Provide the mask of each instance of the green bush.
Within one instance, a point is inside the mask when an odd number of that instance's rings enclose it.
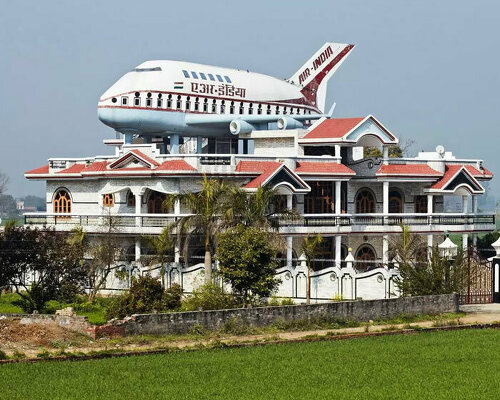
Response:
[[[26,354],[18,351],[17,349],[13,354],[11,358],[14,359],[22,359],[26,358]]]
[[[204,285],[197,289],[193,290],[193,293],[182,301],[181,310],[186,311],[209,310],[235,308],[237,304],[232,294],[226,292],[219,286],[210,283]]]
[[[281,304],[280,300],[275,296],[271,296],[268,300],[267,305],[270,306],[280,306]]]
[[[114,299],[109,306],[106,312],[107,319],[118,318],[123,318],[128,315],[144,313],[150,313],[154,311],[163,311],[179,309],[181,306],[182,288],[177,284],[172,285],[172,287],[166,290],[163,289],[160,281],[148,275],[133,280],[130,290],[126,293]]]
[[[0,350],[0,360],[4,360],[8,359],[8,357],[6,353],[4,351]]]
[[[281,305],[284,306],[293,305],[295,304],[293,300],[290,298],[283,298],[281,302]]]
[[[60,302],[56,300],[50,300],[46,302],[45,301],[43,309],[41,311],[42,313],[47,314],[55,314],[56,311],[61,309],[64,308],[63,304]]]

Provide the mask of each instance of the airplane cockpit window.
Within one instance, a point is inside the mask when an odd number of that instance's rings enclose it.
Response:
[[[126,106],[128,102],[128,98],[127,96],[123,96],[121,99],[121,104],[124,106]]]
[[[223,80],[221,76],[220,75],[216,75],[217,78],[219,82],[223,82]]]
[[[132,71],[137,72],[147,72],[158,71],[162,71],[161,67],[153,67],[149,68],[136,68]]]
[[[189,74],[186,70],[182,70],[183,73],[185,78],[190,78]]]
[[[227,76],[224,76],[224,80],[225,79],[227,83],[231,83],[231,79]]]
[[[194,79],[198,79],[198,76],[196,72],[192,71],[191,70],[191,74]]]
[[[213,75],[212,74],[208,74],[208,76],[211,81],[215,81],[215,79]]]
[[[202,80],[206,80],[206,75],[203,73],[199,73],[199,74],[202,79]]]

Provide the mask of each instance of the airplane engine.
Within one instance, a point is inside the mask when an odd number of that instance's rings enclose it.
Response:
[[[278,129],[282,130],[289,129],[299,129],[304,127],[303,123],[293,118],[284,116],[285,117],[280,117],[277,121],[277,125]]]
[[[240,133],[244,133],[243,134],[252,132],[255,128],[254,126],[247,122],[239,119],[234,119],[236,120],[231,121],[229,126],[231,134],[235,135],[239,135]]]

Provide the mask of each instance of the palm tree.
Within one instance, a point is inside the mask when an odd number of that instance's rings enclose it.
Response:
[[[280,219],[288,219],[299,218],[299,214],[291,209],[277,207],[273,210],[274,201],[278,193],[273,188],[259,186],[255,193],[250,193],[240,187],[234,186],[230,188],[230,194],[228,197],[228,203],[224,215],[226,225],[233,226],[240,224],[249,227],[254,227],[269,230],[278,230]]]
[[[184,236],[185,242],[185,249],[194,236],[201,235],[204,239],[204,247],[205,253],[204,257],[205,277],[205,283],[212,283],[212,262],[216,236],[221,228],[221,221],[226,210],[227,198],[229,190],[229,186],[221,181],[209,179],[205,175],[199,192],[188,192],[167,196],[166,205],[170,208],[175,201],[179,201],[192,210],[192,215],[181,217],[174,225],[177,229],[178,234]]]
[[[143,237],[143,239],[149,247],[153,250],[154,254],[150,257],[146,257],[146,262],[149,264],[159,263],[161,267],[160,268],[161,280],[162,288],[165,289],[165,279],[166,263],[168,260],[169,256],[172,252],[174,247],[174,241],[169,228],[165,227],[162,231],[160,235],[156,237],[152,236],[147,236]]]
[[[310,305],[310,289],[311,285],[310,278],[311,263],[315,256],[317,252],[318,247],[322,241],[322,238],[320,234],[313,236],[308,235],[304,239],[301,245],[301,250],[304,255],[306,259],[307,271],[306,296],[306,303]]]

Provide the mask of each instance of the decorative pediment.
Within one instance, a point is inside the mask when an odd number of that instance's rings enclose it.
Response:
[[[447,166],[445,173],[442,178],[433,185],[428,191],[431,192],[435,192],[453,194],[457,194],[457,192],[464,191],[464,193],[479,194],[484,193],[484,189],[472,174],[462,165],[456,165],[452,166]]]
[[[138,150],[135,149],[125,154],[109,165],[109,169],[125,169],[123,168],[131,169],[135,168],[140,169],[148,168],[149,169],[154,169],[161,165],[154,160]]]

